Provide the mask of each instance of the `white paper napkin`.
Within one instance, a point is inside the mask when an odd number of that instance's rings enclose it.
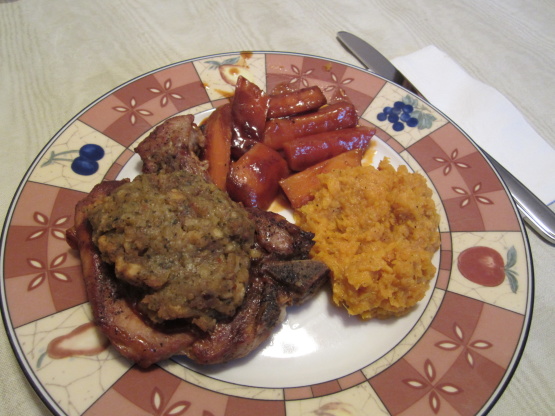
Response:
[[[496,90],[470,76],[453,60],[445,53],[434,46],[429,46],[411,54],[393,59],[393,63],[403,74],[422,94],[426,99],[440,110],[463,130],[480,146],[522,182],[546,204],[555,203],[555,149],[534,131],[515,106]]]

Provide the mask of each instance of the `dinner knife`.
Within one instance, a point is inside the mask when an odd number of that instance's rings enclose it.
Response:
[[[542,237],[551,244],[555,244],[555,213],[513,175],[482,148],[475,144],[501,177],[508,189],[523,219]],[[341,44],[368,69],[388,80],[402,86],[418,95],[422,96],[393,64],[375,48],[362,39],[348,32],[342,31],[337,33],[337,37]]]

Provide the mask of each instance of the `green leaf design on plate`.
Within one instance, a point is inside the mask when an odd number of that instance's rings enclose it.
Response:
[[[511,269],[516,265],[517,259],[517,252],[514,246],[511,246],[507,252],[507,257],[506,264],[504,270],[509,283],[511,289],[513,293],[517,292],[519,286],[517,277],[518,273]]]
[[[431,128],[433,123],[436,119],[436,117],[429,113],[422,113],[422,117],[418,125],[419,130],[426,128],[427,129]]]
[[[240,58],[240,56],[230,58],[226,59],[221,62],[215,60],[211,60],[205,61],[205,64],[209,64],[210,65],[209,69],[213,70],[218,68],[223,65],[232,65],[237,64]]]
[[[417,127],[419,130],[431,128],[436,118],[431,112],[429,108],[416,98],[409,95],[406,95],[402,100],[403,103],[413,106],[414,109],[411,115],[417,119],[418,123]]]
[[[44,353],[42,353],[39,357],[37,361],[37,368],[38,370],[41,366],[43,361],[47,354],[45,351]]]
[[[404,104],[406,104],[411,105],[416,108],[418,106],[419,102],[416,98],[409,95],[406,95],[402,100]]]
[[[511,246],[507,253],[507,260],[505,268],[511,268],[515,266],[517,259],[517,254],[516,250],[514,246]]]
[[[508,269],[506,270],[505,270],[508,281],[511,289],[513,293],[517,292],[519,286],[517,278],[517,273],[512,270]]]

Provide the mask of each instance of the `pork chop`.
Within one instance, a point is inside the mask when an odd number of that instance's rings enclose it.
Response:
[[[136,304],[141,295],[138,288],[116,278],[113,266],[103,261],[101,254],[92,241],[92,229],[87,217],[87,207],[97,203],[127,181],[107,181],[96,186],[87,197],[78,203],[76,209],[75,224],[67,233],[67,240],[71,247],[79,250],[87,294],[92,307],[95,322],[121,354],[142,367],[146,367],[177,354],[184,354],[196,362],[204,364],[220,363],[245,356],[256,348],[271,335],[276,326],[282,322],[286,306],[302,303],[309,298],[327,281],[329,270],[323,263],[307,259],[311,244],[312,234],[301,230],[286,220],[277,218],[277,214],[253,209],[248,210],[258,230],[254,250],[258,255],[252,259],[248,284],[243,303],[232,318],[219,321],[212,332],[204,332],[186,320],[172,320],[161,324],[152,322],[137,311]],[[268,236],[279,236],[274,245]]]
[[[66,238],[70,246],[79,251],[87,295],[93,311],[94,321],[108,338],[115,349],[130,360],[145,368],[159,361],[178,354],[184,354],[197,363],[206,364],[221,363],[246,356],[266,340],[283,320],[287,306],[301,303],[309,299],[329,278],[329,270],[324,263],[308,259],[314,235],[301,229],[277,214],[250,207],[247,211],[255,227],[255,240],[252,246],[248,280],[243,301],[233,316],[220,318],[210,330],[203,330],[187,319],[174,319],[155,323],[139,311],[137,304],[144,294],[141,289],[117,278],[112,264],[107,263],[92,238],[93,230],[87,214],[92,206],[96,205],[129,180],[102,182],[94,187],[90,194],[76,205],[75,225],[67,231]],[[193,123],[192,116],[177,116],[158,127],[136,148],[143,161],[143,172],[153,174],[183,170],[199,175],[208,180],[204,163],[198,157],[203,141],[202,134]]]

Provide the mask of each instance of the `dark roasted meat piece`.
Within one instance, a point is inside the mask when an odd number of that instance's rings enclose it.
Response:
[[[287,292],[287,294],[291,299],[291,304],[300,304],[314,295],[316,290],[321,287],[328,275],[329,271],[328,267],[321,261],[309,260],[270,261],[262,261],[261,270],[262,274],[270,277]]]
[[[267,255],[274,259],[288,259],[297,258],[308,259],[310,250],[314,244],[313,240],[314,234],[303,230],[297,226],[289,222],[282,216],[276,213],[264,211],[257,208],[246,208],[250,216],[257,224],[255,235],[256,241],[259,246],[266,251]]]
[[[137,147],[135,151],[139,154],[143,162],[142,173],[170,172],[184,170],[208,178],[206,163],[200,161],[199,156],[203,151],[205,139],[199,127],[195,124],[193,115],[183,115],[170,118],[153,130]]]

